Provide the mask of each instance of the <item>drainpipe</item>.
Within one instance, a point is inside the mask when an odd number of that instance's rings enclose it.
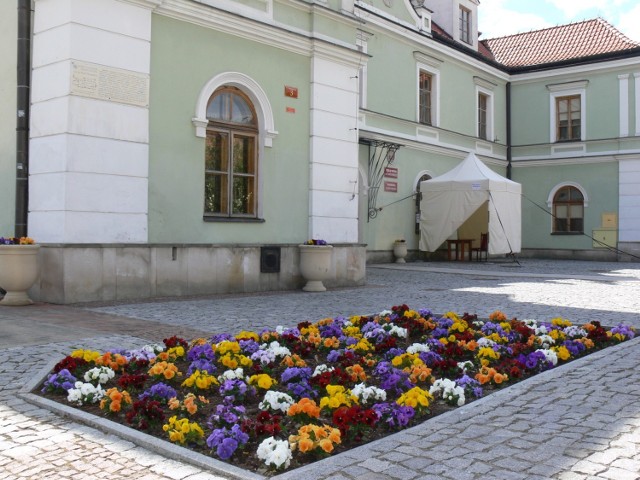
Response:
[[[27,236],[28,203],[29,129],[30,89],[31,51],[31,0],[18,0],[18,12],[17,19],[18,25],[17,48],[17,105],[16,128],[16,192],[15,215],[15,237]]]
[[[506,87],[506,136],[507,152],[506,154],[507,158],[507,162],[506,177],[511,180],[512,176],[512,150],[511,143],[512,145],[511,134],[511,82],[507,82]]]

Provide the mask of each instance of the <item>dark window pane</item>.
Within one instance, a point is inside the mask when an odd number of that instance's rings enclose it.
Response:
[[[228,134],[220,132],[207,131],[205,154],[205,170],[224,171],[228,171]]]
[[[563,232],[567,231],[568,224],[567,219],[557,218],[555,220],[555,231],[558,232]]]
[[[254,177],[234,176],[233,183],[233,207],[232,214],[245,214],[250,215],[254,214]]]
[[[228,213],[228,200],[228,175],[212,174],[205,174],[205,213],[224,214]]]
[[[575,232],[583,232],[583,219],[581,218],[574,218],[576,219],[571,219],[571,223],[570,227],[571,227],[570,231]]]
[[[235,134],[233,142],[233,173],[239,173],[254,174],[254,145],[255,141],[254,137],[249,137]]]

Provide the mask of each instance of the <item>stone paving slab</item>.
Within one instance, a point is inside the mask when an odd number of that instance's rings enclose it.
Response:
[[[405,267],[394,265],[370,266],[367,287],[332,290],[325,293],[287,292],[139,302],[83,305],[72,307],[41,304],[22,308],[0,307],[0,479],[87,479],[104,478],[212,480],[226,477],[214,472],[171,460],[134,444],[64,418],[22,401],[17,395],[25,379],[36,375],[54,356],[60,358],[78,346],[104,350],[113,347],[138,347],[176,333],[191,338],[218,332],[288,325],[329,316],[374,313],[403,301],[414,308],[426,307],[437,313],[449,310],[474,312],[484,317],[498,308],[511,316],[547,320],[559,315],[577,322],[597,319],[608,325],[622,321],[640,328],[640,264],[524,260],[520,267],[501,262],[479,263],[408,263]],[[519,479],[533,480],[640,479],[640,338],[555,369],[413,428],[278,478],[323,479]]]

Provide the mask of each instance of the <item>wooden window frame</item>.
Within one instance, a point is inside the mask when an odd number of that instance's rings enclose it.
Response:
[[[582,103],[581,95],[580,94],[555,97],[556,132],[556,142],[576,142],[582,140],[582,124],[583,120]],[[566,113],[568,117],[567,121],[568,123],[566,127],[567,131],[567,137],[562,139],[561,130],[562,128],[560,119],[561,111],[560,105],[562,101],[567,103],[567,111]],[[579,109],[575,111],[571,109],[572,100],[578,100]],[[576,123],[576,119],[571,116],[576,113],[579,115]],[[574,128],[578,128],[578,135],[574,135]]]
[[[218,96],[227,93],[240,97],[251,110],[253,117],[252,124],[238,123],[227,120],[209,119],[206,131],[207,144],[212,135],[221,135],[226,137],[226,147],[223,152],[227,155],[225,169],[218,170],[207,168],[207,163],[205,159],[204,219],[208,221],[223,220],[250,221],[258,219],[259,158],[259,131],[256,113],[253,103],[247,95],[238,88],[225,86],[218,89],[211,95],[208,105]],[[221,196],[226,206],[218,212],[209,210],[206,203],[207,178],[216,175],[226,180],[226,186],[221,187]],[[234,212],[234,186],[238,178],[248,178],[251,185],[249,190],[251,199],[248,207],[242,212]],[[250,162],[245,171],[236,171],[234,164],[234,146],[239,136],[250,140]],[[233,108],[231,100],[229,108]],[[232,112],[228,115],[232,119]]]
[[[419,95],[419,124],[434,126],[433,117],[433,109],[434,75],[426,70],[420,69],[419,72],[418,89]],[[428,79],[428,88],[425,88],[424,81]]]
[[[566,185],[559,188],[555,193],[553,199],[553,224],[552,234],[582,234],[584,231],[584,216],[585,202],[583,193],[577,187],[570,185]],[[582,216],[571,216],[572,211],[572,207],[579,207],[582,209]],[[559,217],[558,211],[559,207],[565,207],[567,212],[565,217]],[[558,198],[566,190],[568,201],[559,201]],[[572,191],[578,192],[580,199],[572,200]],[[560,220],[566,220],[566,228],[559,228]]]
[[[484,140],[488,140],[489,124],[489,108],[490,96],[487,94],[482,92],[478,92],[478,137]]]
[[[461,5],[459,7],[459,29],[460,41],[465,43],[471,45],[473,44],[472,37],[472,11]]]

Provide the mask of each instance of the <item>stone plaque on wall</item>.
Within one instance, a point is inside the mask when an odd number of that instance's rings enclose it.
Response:
[[[138,106],[147,107],[149,103],[149,75],[85,62],[73,61],[72,65],[71,78],[71,94],[91,98]]]

